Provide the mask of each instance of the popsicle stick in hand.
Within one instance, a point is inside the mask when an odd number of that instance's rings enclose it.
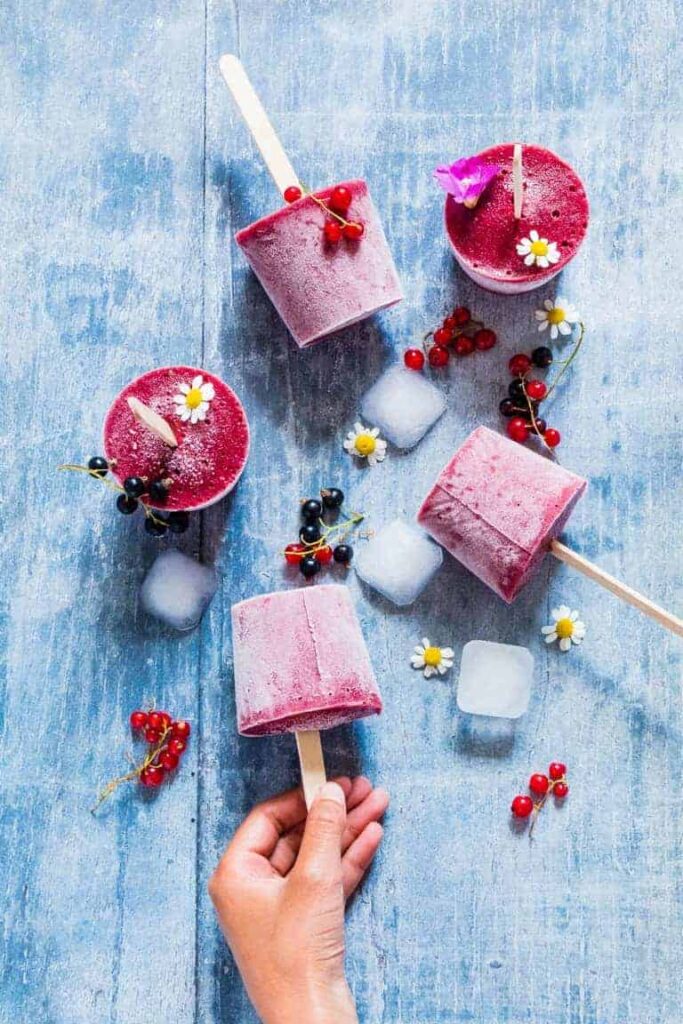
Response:
[[[522,156],[522,148],[521,144],[514,144],[512,168],[513,194],[514,217],[517,221],[521,218],[523,201],[523,179]]]
[[[314,730],[308,731],[299,731],[295,733],[302,777],[303,788],[306,805],[309,810],[318,791],[327,780],[320,735],[319,731]]]
[[[297,176],[250,81],[242,64],[234,54],[224,54],[219,61],[219,67],[225,81],[260,151],[267,168],[281,195],[289,185],[301,187]]]
[[[557,540],[552,540],[550,548],[552,554],[561,561],[569,565],[614,594],[622,600],[636,608],[656,621],[662,626],[679,636],[683,636],[683,620],[667,611],[601,569]]]

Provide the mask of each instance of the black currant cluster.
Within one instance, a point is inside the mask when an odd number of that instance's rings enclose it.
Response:
[[[291,565],[298,565],[304,578],[311,579],[316,576],[323,566],[333,562],[347,567],[351,562],[353,557],[353,549],[349,544],[341,543],[332,546],[329,542],[341,529],[345,529],[361,521],[363,517],[355,514],[349,517],[345,516],[342,522],[336,522],[344,501],[344,494],[339,488],[322,488],[319,498],[306,499],[301,505],[302,525],[299,532],[300,542],[287,545],[284,553],[286,562]],[[325,523],[325,514],[336,520],[330,523]]]
[[[132,515],[141,505],[145,514],[144,530],[152,536],[161,537],[169,531],[178,534],[183,533],[189,528],[189,513],[185,511],[162,512],[156,509],[152,510],[142,499],[146,496],[157,504],[163,503],[168,497],[170,481],[162,479],[149,480],[141,477],[131,476],[124,479],[122,492],[117,496],[116,505],[119,512],[125,515]],[[91,476],[103,481],[111,468],[106,459],[100,456],[94,456],[87,462],[87,469]]]

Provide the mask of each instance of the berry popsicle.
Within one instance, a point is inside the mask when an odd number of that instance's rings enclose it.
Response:
[[[403,299],[402,289],[377,211],[364,181],[353,180],[306,195],[239,60],[231,54],[222,56],[219,68],[256,142],[279,191],[290,204],[240,230],[234,237],[260,282],[299,347],[304,348]]]
[[[382,702],[358,620],[347,589],[339,585],[323,585],[257,596],[232,606],[234,670],[238,731],[244,736],[263,736],[295,731],[299,748],[306,800],[309,804],[325,776],[318,730],[330,728],[381,712]]]
[[[510,604],[538,568],[547,551],[580,571],[677,634],[683,636],[683,622],[589,562],[556,539],[587,486],[585,480],[555,463],[484,427],[480,427],[471,433],[442,471],[418,512],[418,523],[459,561]]]

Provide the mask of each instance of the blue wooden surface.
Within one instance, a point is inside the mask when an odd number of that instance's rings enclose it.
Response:
[[[568,531],[574,546],[667,606],[680,606],[680,346],[679,342],[680,96],[676,4],[538,0],[293,2],[6,0],[2,13],[1,183],[3,360],[2,443],[3,627],[0,782],[2,936],[0,1020],[60,1024],[253,1021],[241,984],[216,928],[204,885],[230,833],[254,800],[296,781],[292,740],[241,740],[235,732],[228,608],[237,598],[297,583],[282,572],[276,549],[294,535],[297,499],[323,484],[340,483],[376,526],[400,513],[411,517],[434,475],[468,430],[480,422],[495,426],[508,356],[533,340],[531,312],[551,290],[510,300],[482,293],[455,271],[441,230],[441,198],[430,177],[435,163],[516,137],[549,145],[577,166],[593,202],[589,240],[559,285],[590,322],[585,354],[554,402],[551,420],[564,434],[561,459],[592,481]],[[450,560],[411,611],[398,611],[350,579],[387,706],[383,717],[324,737],[332,770],[362,770],[391,790],[393,801],[379,863],[348,914],[348,968],[363,1022],[514,1024],[680,1024],[683,905],[680,643],[562,567],[549,564],[511,609]],[[233,499],[207,513],[178,546],[220,566],[222,587],[198,633],[179,640],[137,612],[136,589],[158,546],[112,510],[110,495],[87,481],[53,472],[58,462],[97,451],[103,415],[117,389],[143,369],[170,362],[197,363],[226,377],[245,401],[253,431],[252,460]],[[357,174],[368,178],[406,287],[407,300],[395,310],[307,353],[297,352],[231,240],[234,230],[277,205],[277,197],[216,70],[225,50],[241,55],[303,179],[317,186]],[[340,449],[360,396],[384,366],[456,301],[464,301],[500,333],[500,348],[452,367],[443,379],[450,409],[426,441],[371,472],[357,470]],[[530,645],[538,660],[532,707],[513,733],[484,734],[456,712],[453,675],[429,684],[408,668],[410,648],[424,634],[457,648],[473,636]],[[175,783],[150,802],[127,791],[95,821],[87,813],[96,787],[119,769],[127,743],[126,714],[148,696],[195,721],[187,762]],[[509,827],[507,804],[527,776],[556,756],[570,764],[572,793],[565,808],[544,813],[533,845]],[[583,648],[566,657],[542,647],[538,630],[560,600],[580,609],[590,631]]]

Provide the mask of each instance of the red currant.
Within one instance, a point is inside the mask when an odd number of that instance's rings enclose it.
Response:
[[[349,222],[343,226],[343,233],[344,237],[350,240],[358,240],[364,235],[364,225],[359,222]]]
[[[349,209],[352,201],[352,195],[350,190],[344,186],[336,186],[333,190],[330,196],[329,203],[330,207],[338,213],[343,214]]]
[[[285,202],[289,204],[292,203],[301,198],[302,194],[302,190],[296,186],[290,186],[285,189],[283,194]]]
[[[145,730],[144,735],[147,742],[152,745],[158,743],[161,737],[161,731],[148,725]]]
[[[560,444],[561,438],[560,432],[552,427],[545,430],[545,431],[543,436],[546,444],[551,448],[555,448]]]
[[[543,796],[547,793],[549,786],[549,780],[547,776],[543,774],[538,773],[531,776],[529,782],[529,788],[531,792],[538,796]]]
[[[449,354],[448,349],[444,346],[434,344],[429,351],[428,356],[430,365],[434,367],[443,367],[449,362]]]
[[[566,765],[560,762],[554,762],[549,765],[548,773],[551,780],[556,781],[562,779],[566,773]]]
[[[315,551],[314,556],[319,563],[323,565],[329,564],[333,558],[333,549],[327,545]]]
[[[163,713],[156,711],[151,711],[148,715],[148,725],[155,730],[162,730],[164,722]]]
[[[523,377],[529,370],[531,368],[532,362],[529,356],[523,353],[519,353],[510,358],[508,365],[509,370],[512,375],[516,377]]]
[[[191,734],[191,724],[186,720],[177,720],[172,725],[172,736],[187,741]]]
[[[182,755],[186,749],[187,745],[183,739],[177,738],[170,739],[168,746],[168,750],[178,757]]]
[[[329,220],[325,223],[324,230],[325,237],[328,243],[333,244],[337,244],[342,236],[342,229],[339,223],[334,220]]]
[[[298,564],[303,557],[306,549],[304,545],[300,543],[290,543],[285,550],[285,558],[288,564]]]
[[[139,730],[145,727],[148,721],[148,717],[146,713],[140,710],[134,710],[130,716],[130,725],[133,730]]]
[[[443,327],[445,328],[453,335],[459,325],[457,320],[454,314],[451,314],[444,319],[443,323]]]
[[[164,779],[165,773],[164,768],[160,766],[150,765],[142,771],[139,777],[142,785],[151,788],[156,788],[160,786]]]
[[[526,391],[529,398],[536,401],[541,401],[547,395],[547,385],[542,381],[533,379],[528,381],[526,384]]]
[[[425,362],[425,358],[424,354],[421,350],[412,348],[405,351],[404,356],[404,362],[407,368],[419,371],[423,369]]]
[[[482,328],[475,333],[474,338],[474,343],[477,350],[482,351],[486,351],[495,346],[497,339],[497,335],[492,329]]]
[[[446,345],[452,340],[452,332],[443,325],[434,332],[434,343],[437,345]]]
[[[556,798],[562,799],[566,797],[569,791],[569,785],[563,782],[558,782],[554,787],[553,792]]]
[[[162,722],[162,731],[168,729],[172,723],[172,719],[170,715],[165,711],[161,711],[159,714],[161,718]]]
[[[453,344],[453,348],[457,356],[466,356],[472,353],[475,347],[474,341],[466,335],[460,335],[455,340]]]
[[[159,760],[161,766],[167,771],[174,771],[177,767],[179,763],[179,757],[168,749],[160,755]]]
[[[506,426],[507,433],[510,438],[521,443],[527,439],[528,431],[528,424],[520,415],[510,418]]]
[[[511,811],[514,816],[518,818],[526,818],[532,813],[534,805],[532,800],[529,796],[523,795],[517,795],[513,800],[511,806]]]
[[[465,326],[471,319],[471,314],[469,308],[462,306],[454,308],[453,315],[457,326]]]

